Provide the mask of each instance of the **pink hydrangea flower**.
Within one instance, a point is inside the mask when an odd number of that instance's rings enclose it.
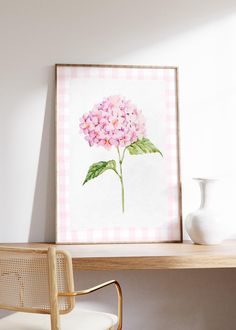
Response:
[[[142,138],[145,137],[146,132],[145,125],[145,121],[141,111],[130,101],[119,95],[111,96],[106,98],[100,103],[95,105],[88,114],[84,114],[80,120],[80,128],[84,135],[90,146],[96,145],[106,147],[104,148],[109,149],[113,146],[118,147],[125,147]]]

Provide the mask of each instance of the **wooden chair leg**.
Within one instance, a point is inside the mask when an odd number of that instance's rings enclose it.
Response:
[[[59,311],[58,300],[57,279],[56,281],[56,253],[55,248],[49,248],[48,252],[48,256],[49,276],[49,290],[50,294],[51,318],[51,330],[61,330],[60,323]]]

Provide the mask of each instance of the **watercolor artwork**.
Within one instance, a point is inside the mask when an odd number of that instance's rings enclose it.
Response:
[[[140,110],[130,101],[119,95],[115,95],[103,99],[101,103],[95,105],[89,114],[84,114],[81,120],[80,128],[85,135],[85,138],[91,146],[95,145],[104,147],[108,150],[116,148],[118,156],[118,162],[115,161],[114,159],[106,161],[100,161],[91,165],[83,184],[100,175],[107,170],[113,170],[119,179],[121,186],[121,190],[122,212],[125,213],[125,193],[123,173],[122,167],[123,165],[126,149],[130,155],[136,155],[148,153],[158,153],[162,154],[146,136],[145,118]]]
[[[68,243],[177,242],[182,240],[181,221],[181,208],[178,128],[177,69],[173,67],[83,65],[56,65],[57,88],[56,92],[57,130],[57,243]]]

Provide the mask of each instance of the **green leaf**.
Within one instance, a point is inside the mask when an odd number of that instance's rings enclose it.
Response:
[[[131,155],[135,155],[149,153],[159,153],[163,158],[163,155],[160,150],[156,148],[156,147],[149,139],[145,138],[141,139],[143,140],[138,140],[133,143],[127,147],[128,150]]]
[[[86,177],[83,183],[83,185],[90,180],[95,178],[100,175],[104,172],[109,169],[114,170],[116,173],[116,161],[114,160],[111,160],[107,161],[102,161],[95,163],[90,166]]]

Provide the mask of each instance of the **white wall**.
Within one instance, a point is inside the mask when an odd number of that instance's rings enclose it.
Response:
[[[53,64],[58,63],[98,63],[131,64],[178,65],[180,70],[181,157],[182,161],[183,201],[184,216],[198,206],[198,190],[191,181],[191,177],[203,175],[218,176],[226,179],[221,201],[225,215],[222,219],[231,230],[230,235],[236,237],[236,226],[234,206],[236,175],[235,131],[236,81],[236,0],[174,0],[124,0],[116,1],[102,0],[98,1],[84,0],[0,0],[0,143],[0,238],[1,242],[54,241],[55,196],[54,185],[54,81]],[[104,272],[81,272],[78,279],[82,287],[115,277],[119,279],[124,289],[125,303],[125,330],[142,329],[219,330],[236,328],[236,318],[233,307],[235,300],[236,287],[234,270],[188,270],[184,271],[150,271]],[[115,305],[109,305],[114,293],[110,291],[104,296],[96,297],[96,308],[115,310]]]

